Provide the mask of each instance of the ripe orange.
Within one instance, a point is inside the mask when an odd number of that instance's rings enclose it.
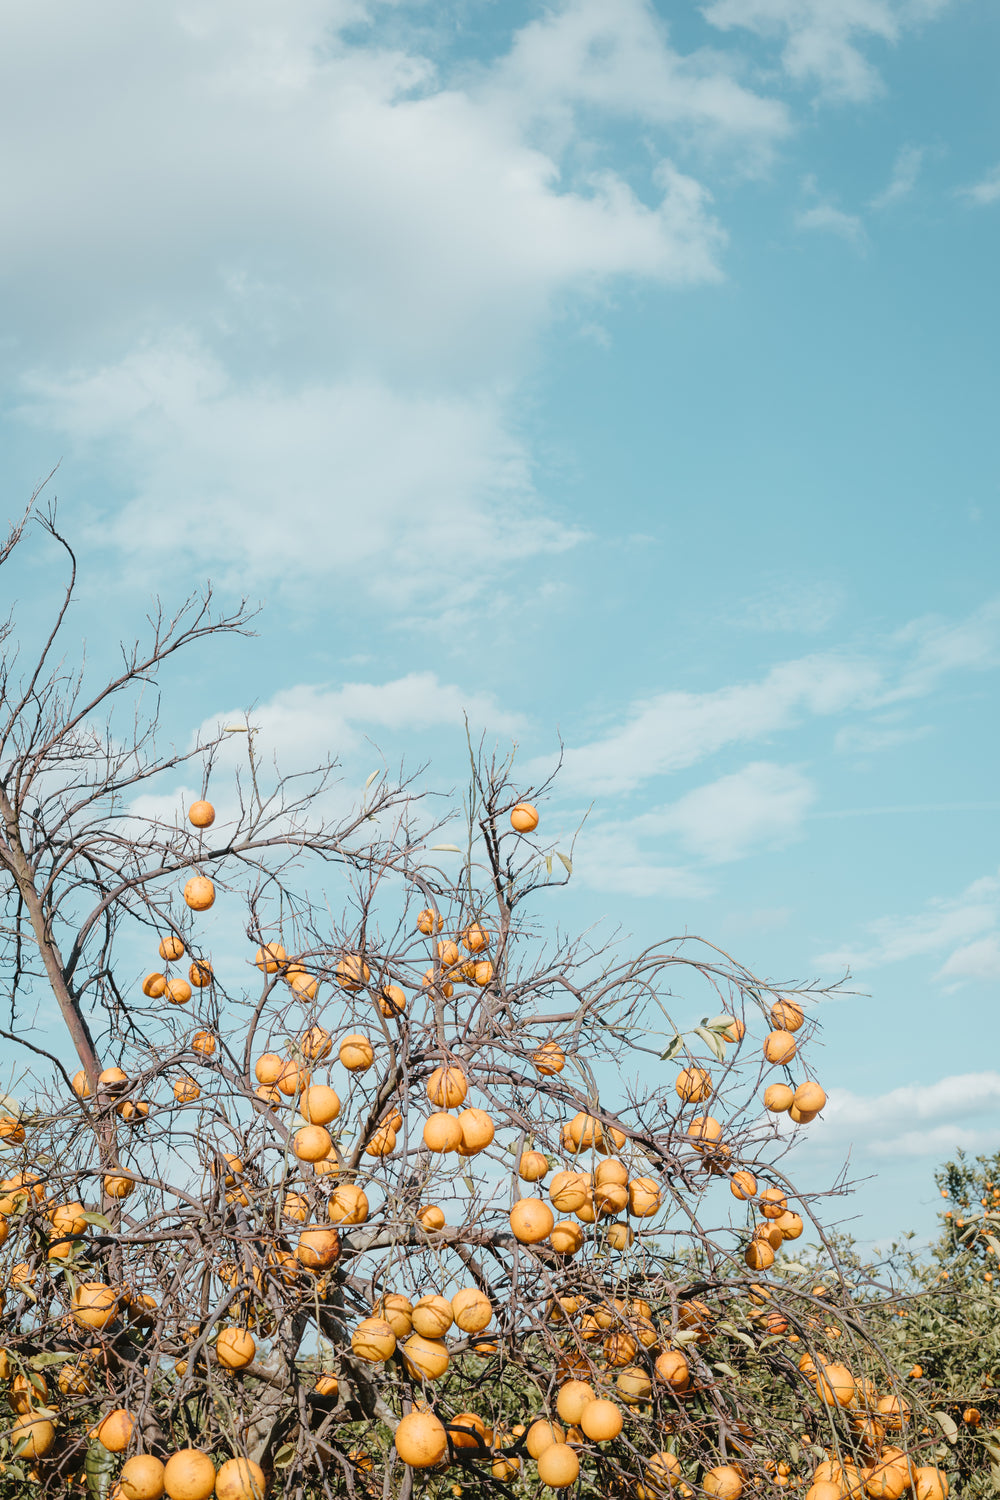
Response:
[[[269,974],[278,972],[287,963],[287,954],[285,949],[280,943],[268,943],[258,948],[254,961],[257,967],[263,972]]]
[[[192,987],[186,980],[176,977],[167,980],[165,985],[164,996],[170,1004],[179,1005],[187,1004],[192,996]]]
[[[802,1026],[804,1019],[804,1013],[802,1008],[797,1002],[788,1000],[780,1000],[772,1006],[769,1013],[772,1026],[776,1029],[782,1029],[789,1032],[795,1032]]]
[[[336,1188],[329,1201],[327,1212],[331,1222],[351,1225],[364,1223],[368,1219],[369,1201],[366,1194],[358,1185],[350,1183],[341,1183]]]
[[[469,952],[475,954],[483,951],[488,947],[491,940],[491,933],[477,922],[470,925],[462,935],[463,944]]]
[[[710,1097],[712,1092],[712,1082],[710,1074],[703,1068],[691,1066],[682,1070],[675,1082],[675,1090],[679,1098],[684,1102],[698,1103]]]
[[[177,1451],[167,1460],[164,1471],[164,1491],[170,1500],[208,1500],[214,1491],[216,1476],[215,1467],[209,1455],[200,1450],[188,1448]]]
[[[766,1088],[763,1097],[764,1108],[771,1112],[787,1112],[794,1101],[794,1091],[786,1084],[779,1083],[770,1085]]]
[[[519,1160],[519,1177],[525,1181],[540,1181],[547,1175],[549,1168],[548,1160],[544,1154],[535,1150],[523,1152]]]
[[[89,1430],[88,1436],[101,1442],[111,1452],[122,1452],[129,1445],[135,1426],[135,1417],[125,1409],[115,1409],[107,1414]]]
[[[424,1230],[430,1233],[444,1228],[446,1222],[444,1212],[439,1206],[431,1204],[418,1209],[417,1217]]]
[[[81,1326],[96,1329],[103,1329],[117,1316],[118,1294],[109,1286],[100,1282],[83,1282],[78,1285],[72,1295],[71,1304],[71,1314],[75,1322]]]
[[[602,1398],[596,1398],[584,1405],[579,1424],[584,1434],[594,1442],[609,1442],[619,1435],[623,1426],[623,1415],[619,1406],[612,1401]]]
[[[456,1326],[466,1333],[479,1333],[487,1327],[493,1316],[493,1308],[489,1297],[477,1288],[464,1288],[455,1293],[451,1300],[452,1309]]]
[[[536,1459],[552,1444],[565,1442],[563,1428],[557,1423],[540,1419],[532,1423],[528,1429],[525,1445],[530,1456]]]
[[[704,1152],[722,1139],[722,1126],[714,1117],[706,1115],[692,1118],[687,1133],[690,1144],[699,1152]]]
[[[391,1357],[396,1347],[396,1335],[388,1321],[375,1317],[362,1320],[354,1330],[351,1336],[351,1347],[354,1354],[359,1358],[369,1363],[383,1363]]]
[[[227,1459],[220,1467],[215,1479],[215,1492],[216,1500],[263,1500],[266,1488],[264,1472],[257,1463],[244,1457]]]
[[[790,1031],[780,1028],[771,1031],[765,1039],[763,1046],[763,1054],[766,1060],[773,1064],[787,1064],[796,1055],[797,1044],[793,1035]]]
[[[384,1017],[389,1018],[403,1014],[406,1009],[406,994],[400,986],[393,984],[389,984],[382,987],[379,993],[378,1005],[380,1012]]]
[[[211,1032],[202,1030],[195,1033],[190,1044],[193,1051],[204,1056],[211,1056],[215,1053],[217,1044],[215,1036]]]
[[[247,1330],[235,1327],[226,1327],[219,1332],[216,1342],[216,1353],[219,1363],[226,1369],[235,1370],[244,1368],[252,1363],[256,1353],[256,1345],[252,1335]]]
[[[549,1040],[536,1049],[531,1058],[537,1071],[544,1076],[554,1076],[561,1072],[565,1065],[565,1053],[559,1044],[553,1040]]]
[[[186,882],[183,892],[184,899],[189,908],[198,911],[208,910],[215,902],[215,890],[213,882],[205,876],[194,876]]]
[[[299,1129],[295,1134],[291,1143],[293,1153],[297,1159],[312,1163],[323,1159],[328,1156],[333,1144],[330,1134],[322,1125],[310,1124]]]
[[[211,964],[203,959],[191,963],[189,967],[189,982],[196,988],[205,988],[212,983],[214,976]]]
[[[743,1170],[735,1173],[731,1179],[730,1188],[732,1195],[738,1199],[744,1201],[751,1199],[757,1194],[757,1180],[751,1172]]]
[[[314,1271],[321,1271],[329,1268],[338,1258],[340,1251],[339,1233],[334,1229],[310,1228],[300,1234],[295,1251],[295,1256],[306,1269]]]
[[[55,1444],[56,1430],[52,1422],[33,1413],[29,1413],[19,1417],[6,1434],[13,1449],[24,1443],[21,1451],[24,1457],[31,1459],[44,1457]]]
[[[462,1135],[462,1141],[459,1151],[459,1155],[468,1156],[478,1154],[492,1143],[495,1135],[495,1127],[490,1115],[484,1110],[476,1108],[466,1108],[457,1116]]]
[[[413,1306],[410,1299],[399,1293],[387,1293],[376,1301],[373,1308],[373,1315],[389,1323],[397,1339],[406,1338],[412,1331],[412,1318]]]
[[[442,930],[444,924],[442,915],[427,907],[418,914],[417,923],[417,929],[426,935],[431,935]]]
[[[357,952],[346,952],[338,963],[336,971],[337,984],[349,993],[355,993],[361,990],[370,980],[370,969],[362,954]]]
[[[812,1116],[821,1111],[825,1106],[827,1099],[825,1092],[819,1084],[814,1081],[806,1081],[799,1085],[795,1091],[793,1102],[796,1109],[803,1115],[808,1114]]]
[[[658,1356],[654,1366],[655,1374],[675,1391],[682,1391],[687,1389],[690,1383],[690,1370],[686,1358],[680,1351],[667,1349]]]
[[[454,1318],[452,1303],[446,1298],[437,1294],[427,1294],[415,1303],[411,1315],[411,1323],[417,1334],[429,1339],[440,1339],[452,1325]]]
[[[518,1241],[529,1244],[539,1243],[550,1235],[555,1222],[552,1212],[542,1200],[535,1198],[523,1198],[510,1210],[509,1219],[512,1232]]]
[[[549,1236],[549,1241],[553,1249],[557,1254],[570,1255],[576,1254],[583,1246],[583,1232],[579,1225],[570,1220],[565,1220],[554,1224]]]
[[[177,934],[169,933],[159,943],[159,956],[167,962],[173,962],[184,956],[186,946]]]
[[[580,1471],[579,1460],[572,1447],[566,1443],[553,1443],[543,1451],[537,1460],[538,1477],[542,1482],[552,1488],[566,1488],[577,1480]]]
[[[402,1352],[405,1363],[412,1374],[427,1380],[436,1380],[445,1374],[450,1360],[450,1355],[446,1344],[441,1340],[426,1338],[414,1331],[406,1340],[402,1346]]]
[[[215,809],[211,803],[203,799],[199,799],[192,803],[188,813],[188,819],[195,828],[203,829],[212,826],[216,816]]]
[[[413,1410],[401,1419],[395,1431],[395,1443],[397,1454],[402,1461],[414,1468],[429,1468],[439,1463],[446,1457],[448,1450],[448,1439],[445,1427],[435,1415],[429,1411]]]
[[[374,1048],[366,1036],[354,1033],[344,1037],[340,1044],[338,1053],[341,1064],[350,1071],[365,1072],[374,1062]]]
[[[164,994],[167,982],[165,975],[159,972],[152,972],[146,975],[142,985],[142,993],[149,998],[159,998]]]
[[[147,1454],[138,1454],[128,1459],[123,1466],[118,1481],[123,1500],[158,1500],[164,1490],[164,1464],[155,1456]]]
[[[426,1090],[429,1101],[442,1109],[455,1108],[465,1100],[468,1090],[468,1081],[462,1068],[456,1064],[440,1065],[433,1070],[427,1082]]]
[[[515,806],[510,815],[511,824],[515,831],[522,833],[532,832],[537,827],[539,820],[538,812],[532,804],[523,801]]]
[[[743,1492],[743,1478],[735,1465],[724,1464],[708,1469],[702,1478],[702,1486],[706,1495],[716,1497],[716,1500],[739,1500]]]
[[[761,1212],[767,1219],[778,1219],[787,1209],[787,1199],[780,1189],[772,1187],[764,1190],[760,1195]]]
[[[638,1177],[631,1180],[628,1185],[628,1212],[635,1217],[645,1217],[654,1215],[659,1209],[661,1202],[661,1194],[659,1186],[653,1178],[645,1177]]]
[[[72,1081],[72,1088],[77,1097],[82,1099],[90,1096],[90,1087],[85,1070],[81,1069],[74,1074]]]

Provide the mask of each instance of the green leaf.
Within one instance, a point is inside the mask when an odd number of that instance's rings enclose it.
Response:
[[[683,1045],[683,1039],[680,1034],[676,1034],[667,1048],[660,1056],[663,1061],[667,1062],[672,1061],[681,1049]]]
[[[284,1443],[277,1451],[274,1455],[272,1462],[275,1469],[282,1469],[287,1467],[291,1464],[295,1457],[296,1451],[296,1446],[292,1443]]]
[[[695,1033],[712,1051],[718,1061],[723,1061],[725,1057],[725,1046],[720,1036],[715,1032],[710,1031],[705,1025],[694,1028]]]
[[[40,1353],[33,1356],[28,1360],[28,1364],[32,1370],[39,1370],[57,1364],[67,1363],[71,1358],[70,1353],[66,1351],[58,1352]]]
[[[947,1441],[953,1445],[957,1442],[959,1433],[956,1423],[946,1412],[939,1410],[934,1410],[931,1415],[938,1424]]]
[[[89,1211],[80,1216],[90,1225],[110,1231],[114,1228],[111,1222],[105,1215],[98,1212]]]
[[[573,872],[573,865],[571,859],[566,855],[559,851],[557,851],[557,856],[570,876]]]
[[[732,1366],[725,1362],[720,1361],[713,1365],[714,1369],[732,1379],[739,1380],[739,1376]]]

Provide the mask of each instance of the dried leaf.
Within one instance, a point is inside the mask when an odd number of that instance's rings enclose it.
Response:
[[[694,1029],[695,1034],[709,1047],[718,1061],[723,1061],[725,1056],[725,1046],[720,1036],[715,1032],[711,1031],[705,1026],[699,1026]]]
[[[945,1411],[935,1410],[932,1415],[942,1431],[947,1441],[953,1445],[957,1442],[959,1433],[956,1423]]]
[[[570,876],[573,872],[573,865],[571,859],[566,855],[559,851],[557,851],[557,856]]]
[[[680,1034],[676,1034],[667,1048],[660,1056],[662,1061],[669,1062],[680,1052],[684,1040]]]
[[[431,851],[453,852],[462,853],[461,847],[450,843],[440,843],[429,847]]]

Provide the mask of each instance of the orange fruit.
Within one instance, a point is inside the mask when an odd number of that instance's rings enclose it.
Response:
[[[787,1112],[794,1101],[794,1091],[787,1084],[770,1084],[765,1090],[763,1097],[764,1108],[771,1112]]]
[[[515,806],[510,815],[511,826],[519,833],[525,833],[532,832],[538,826],[539,816],[535,807],[531,803],[523,802]]]
[[[608,1442],[618,1436],[623,1426],[623,1415],[620,1407],[612,1401],[602,1398],[597,1398],[584,1405],[579,1425],[586,1436],[596,1442]]]
[[[527,1430],[526,1443],[527,1450],[530,1456],[536,1459],[551,1445],[564,1442],[564,1433],[559,1424],[539,1418]]]
[[[216,816],[214,807],[211,803],[203,799],[199,799],[192,804],[188,812],[188,819],[193,826],[200,829],[208,828],[213,824]]]
[[[396,1347],[396,1336],[391,1325],[383,1319],[372,1317],[361,1321],[353,1331],[351,1338],[351,1347],[354,1354],[359,1358],[369,1363],[383,1363],[391,1357]]]
[[[148,973],[142,983],[142,993],[149,998],[160,998],[165,992],[167,981],[165,975],[159,972]]]
[[[257,967],[263,972],[269,974],[278,972],[287,963],[287,954],[285,949],[280,943],[268,943],[258,948],[254,961]]]
[[[177,1451],[167,1460],[164,1470],[164,1491],[170,1500],[209,1500],[215,1487],[216,1471],[211,1458],[201,1450],[188,1448]]]
[[[175,1005],[187,1004],[192,996],[192,987],[186,980],[176,977],[167,980],[165,985],[164,996],[169,1003]]]
[[[411,1373],[423,1379],[434,1380],[443,1376],[448,1367],[450,1356],[447,1346],[442,1340],[426,1338],[414,1331],[405,1341],[402,1347],[404,1361]]]
[[[781,1000],[771,1007],[769,1014],[772,1027],[790,1032],[795,1032],[802,1026],[804,1019],[804,1013],[801,1006],[797,1002],[786,1000]]]
[[[427,907],[418,914],[417,923],[417,929],[426,935],[431,935],[442,930],[444,924],[442,915]]]
[[[115,1409],[107,1414],[89,1430],[88,1436],[93,1440],[98,1440],[111,1452],[122,1452],[129,1445],[135,1426],[135,1417],[125,1409]]]
[[[797,1044],[793,1035],[790,1031],[780,1028],[771,1031],[765,1039],[763,1046],[763,1054],[766,1060],[773,1064],[787,1064],[796,1055]]]
[[[164,1491],[164,1464],[155,1456],[147,1454],[138,1454],[128,1459],[123,1466],[118,1481],[123,1500],[158,1500]]]
[[[369,1202],[366,1194],[358,1185],[350,1183],[341,1183],[335,1189],[328,1203],[328,1218],[335,1223],[342,1223],[350,1225],[363,1223],[367,1220],[369,1211]]]
[[[523,1243],[539,1243],[548,1237],[555,1223],[554,1216],[549,1208],[542,1200],[535,1198],[523,1198],[510,1210],[509,1219],[511,1230],[517,1240]]]
[[[462,1068],[456,1064],[440,1065],[433,1070],[427,1082],[426,1089],[428,1100],[442,1109],[455,1108],[465,1101],[468,1090],[468,1080]]]
[[[540,1454],[537,1460],[537,1467],[539,1479],[551,1488],[564,1488],[576,1482],[580,1469],[579,1460],[572,1447],[565,1443],[553,1443]]]
[[[211,1056],[215,1053],[217,1044],[215,1036],[211,1032],[202,1030],[194,1034],[190,1043],[192,1050],[204,1056]]]
[[[226,1327],[219,1332],[216,1342],[216,1354],[219,1362],[224,1368],[232,1370],[242,1369],[252,1363],[256,1353],[256,1345],[252,1335],[247,1330],[235,1327]]]
[[[179,935],[171,933],[165,936],[159,943],[159,956],[167,962],[173,962],[184,956],[185,946]]]
[[[710,1097],[712,1092],[712,1082],[710,1074],[704,1069],[692,1066],[682,1070],[675,1081],[675,1090],[679,1098],[684,1102],[698,1103]]]
[[[225,1461],[220,1467],[216,1476],[215,1487],[216,1500],[263,1500],[266,1488],[264,1472],[257,1463],[247,1458],[237,1457]]]
[[[401,1419],[395,1431],[396,1452],[402,1461],[414,1468],[427,1468],[437,1465],[446,1457],[448,1450],[448,1439],[445,1427],[435,1415],[429,1411],[413,1410]]]
[[[554,1076],[561,1072],[565,1065],[565,1053],[559,1044],[553,1040],[549,1040],[536,1049],[532,1056],[533,1063],[537,1071],[544,1076]]]
[[[411,1323],[417,1334],[429,1339],[440,1339],[452,1325],[454,1318],[453,1306],[449,1300],[437,1294],[427,1294],[415,1303],[411,1315]]]
[[[743,1170],[735,1173],[731,1179],[730,1188],[732,1195],[738,1199],[744,1201],[751,1199],[757,1194],[757,1180],[751,1172]]]
[[[198,911],[208,910],[215,902],[215,890],[213,882],[205,876],[195,876],[187,881],[183,890],[183,896],[186,904],[192,909]]]
[[[493,1316],[493,1306],[488,1296],[477,1288],[464,1288],[455,1293],[451,1300],[452,1310],[456,1326],[466,1333],[479,1333],[487,1327]]]
[[[350,1071],[366,1071],[374,1062],[374,1048],[366,1036],[354,1033],[344,1037],[339,1046],[338,1054],[341,1064]]]
[[[355,993],[361,990],[370,980],[370,969],[362,954],[355,952],[346,952],[338,963],[336,970],[336,979],[339,986],[349,993]]]

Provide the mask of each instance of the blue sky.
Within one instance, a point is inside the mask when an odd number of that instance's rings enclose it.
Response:
[[[932,1224],[932,1167],[956,1146],[1000,1147],[1000,1078],[990,1046],[1000,966],[995,680],[1000,658],[996,339],[1000,140],[995,75],[1000,15],[986,0],[709,0],[704,5],[313,0],[208,0],[198,8],[42,0],[4,15],[0,100],[6,146],[0,430],[9,511],[60,458],[55,489],[85,567],[78,626],[98,658],[159,591],[169,600],[206,578],[266,600],[258,640],[226,647],[174,682],[170,713],[178,737],[248,702],[286,762],[338,750],[350,778],[371,770],[367,740],[433,765],[442,786],[461,776],[463,710],[537,770],[564,738],[567,767],[547,819],[567,831],[594,804],[559,921],[624,927],[640,941],[698,931],[776,979],[837,977],[849,963],[866,997],[824,1007],[828,1117],[814,1126],[802,1170],[829,1176],[850,1148],[855,1171],[878,1176],[855,1200],[864,1239]]]

